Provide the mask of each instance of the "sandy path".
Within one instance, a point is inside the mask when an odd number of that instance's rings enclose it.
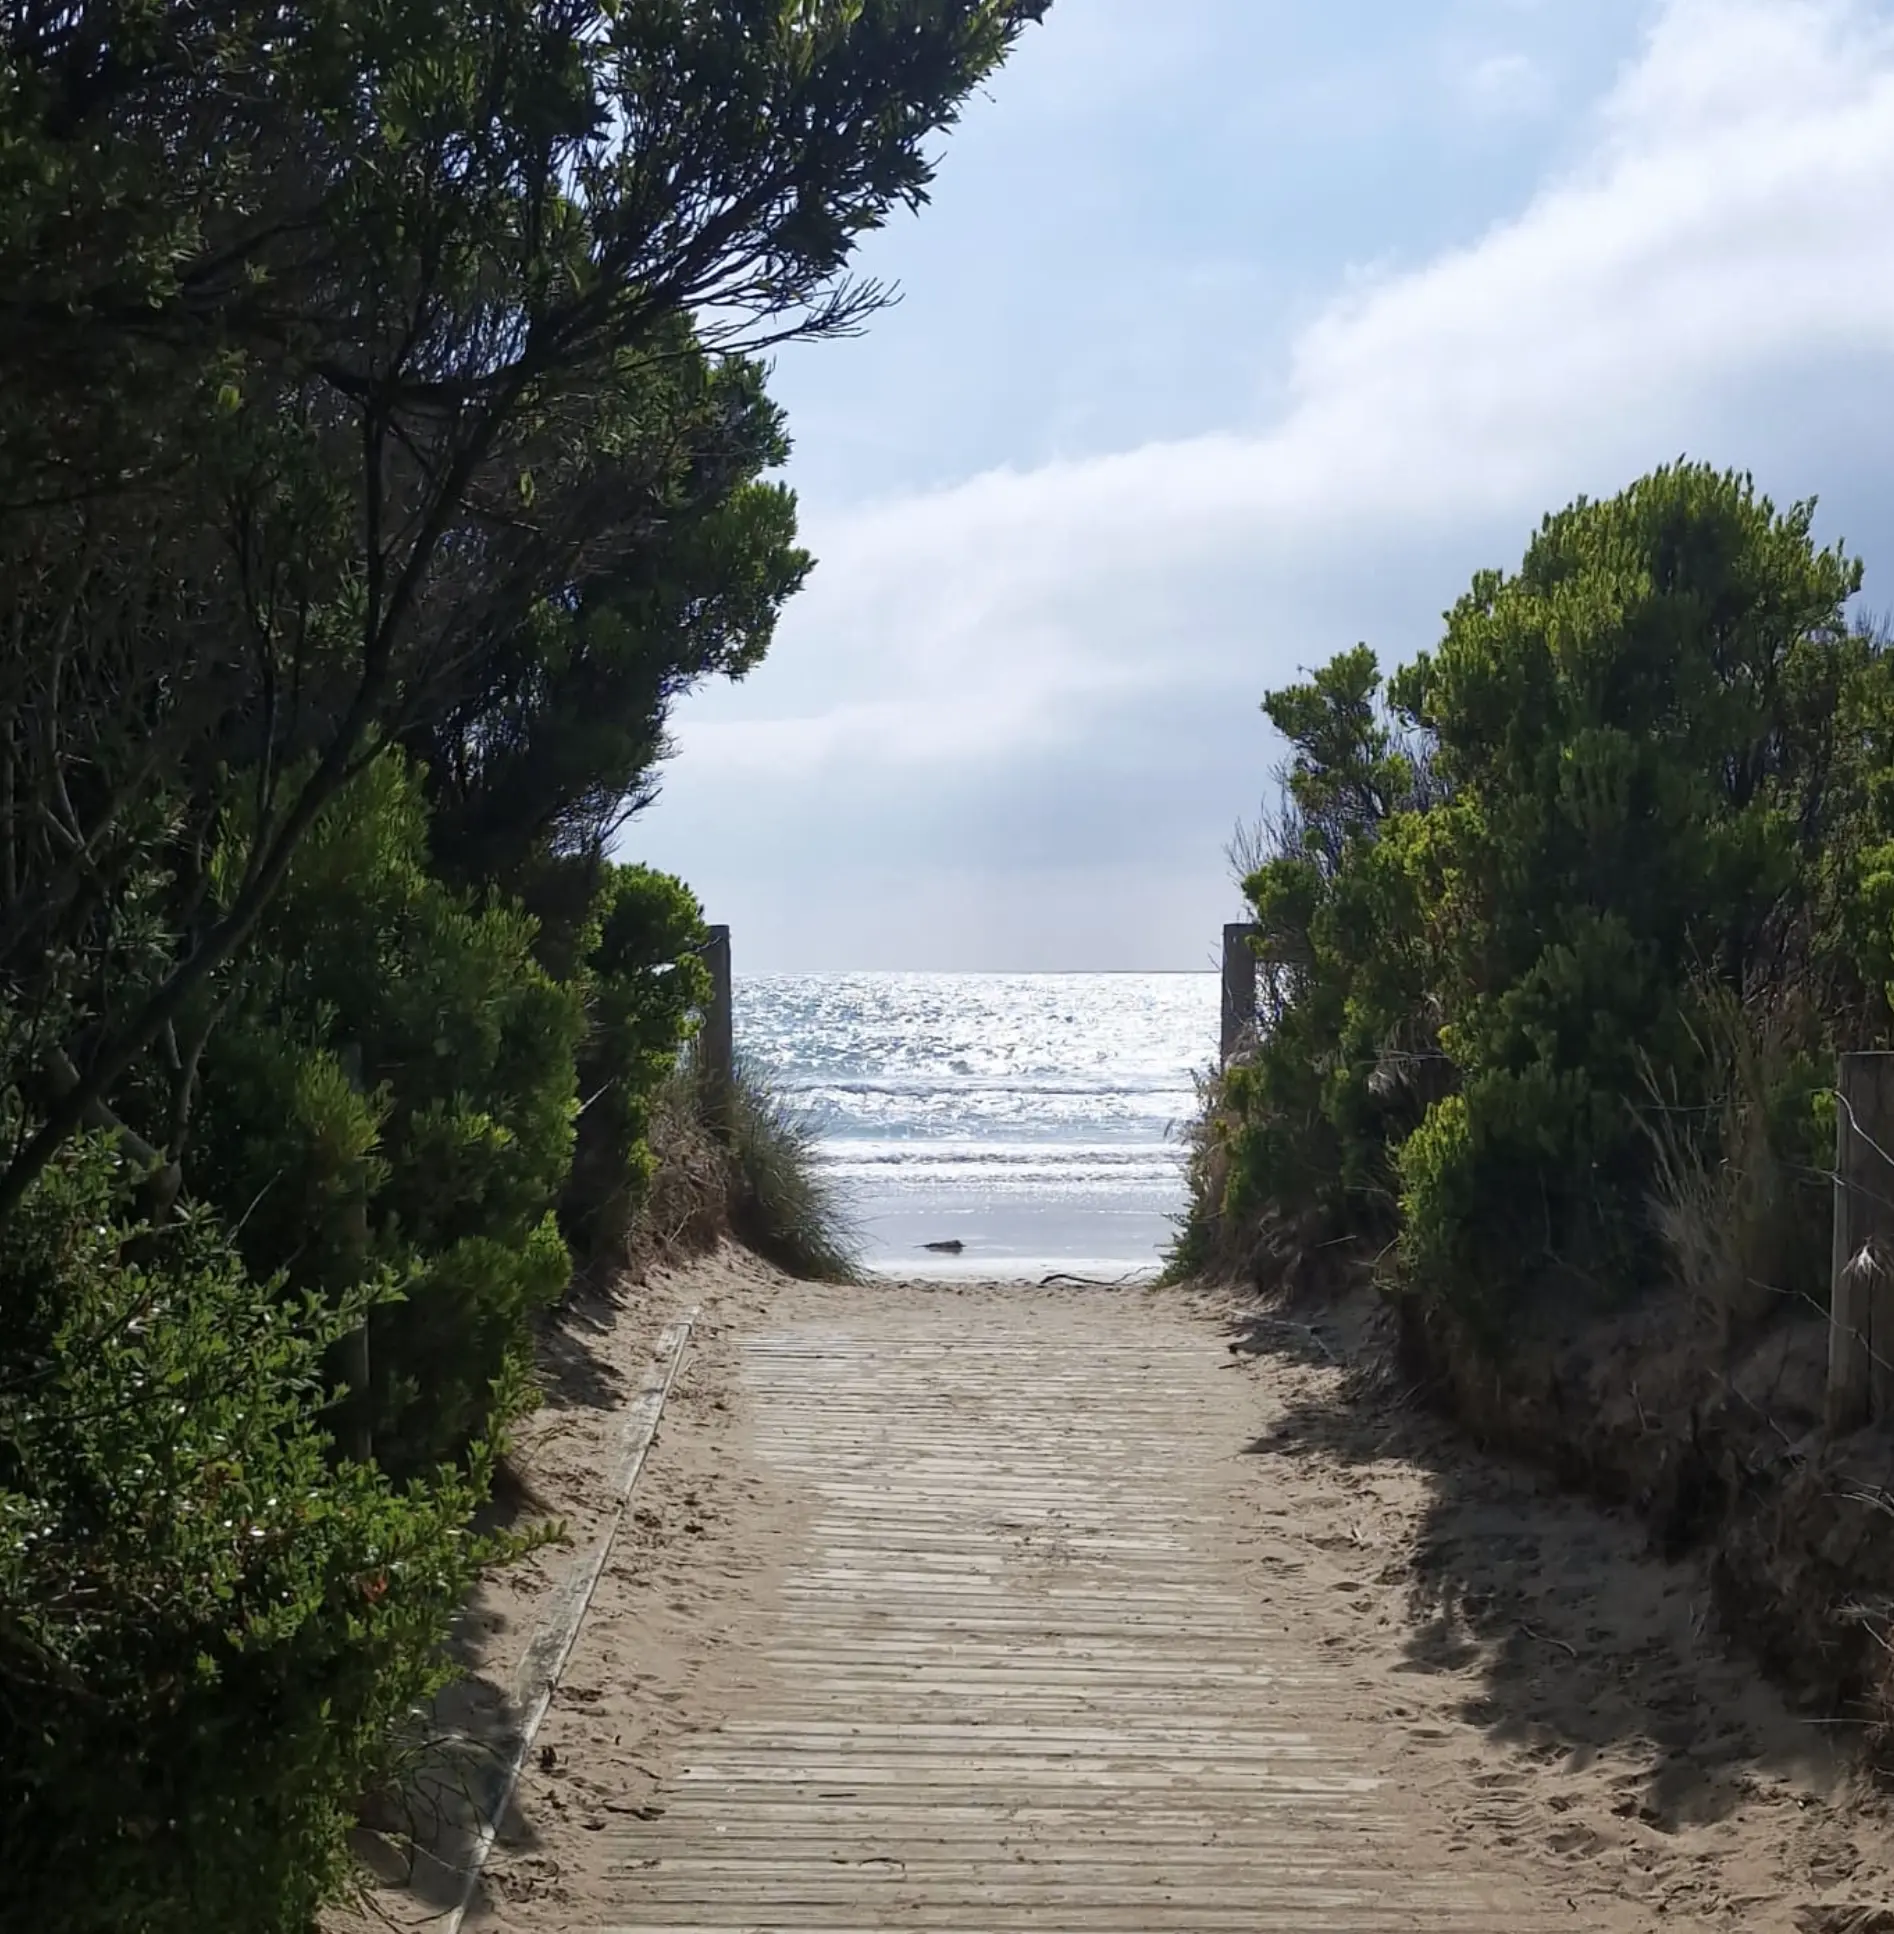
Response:
[[[1356,1401],[1304,1331],[1262,1327],[1233,1355],[1227,1320],[1172,1295],[908,1288],[834,1291],[713,1278],[703,1339],[682,1377],[628,1527],[469,1926],[515,1930],[820,1929],[1050,1930],[1732,1928],[1819,1934],[1878,1928],[1894,1835],[1827,1762],[1828,1733],[1789,1714],[1700,1630],[1695,1574],[1645,1561],[1638,1533],[1480,1458],[1397,1406]]]

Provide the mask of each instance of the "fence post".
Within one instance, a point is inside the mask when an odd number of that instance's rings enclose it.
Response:
[[[1250,943],[1258,928],[1249,924],[1226,924],[1223,930],[1220,1066],[1226,1065],[1255,1023],[1257,992],[1257,958]]]
[[[1894,1156],[1894,1052],[1843,1054],[1837,1075],[1837,1118],[1827,1410],[1828,1428],[1838,1433],[1894,1417]]]
[[[711,975],[711,994],[704,1016],[702,1039],[702,1065],[704,1077],[715,1106],[721,1110],[726,1103],[734,1077],[734,1027],[732,974],[731,931],[727,925],[711,926],[703,955]]]

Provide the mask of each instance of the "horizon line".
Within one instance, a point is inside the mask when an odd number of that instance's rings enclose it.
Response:
[[[911,967],[737,968],[734,978],[805,977],[823,975],[957,975],[967,977],[1068,977],[1076,974],[1097,977],[1148,977],[1156,975],[1218,975],[1216,965],[1196,967],[1100,968],[1092,967],[1022,968]]]

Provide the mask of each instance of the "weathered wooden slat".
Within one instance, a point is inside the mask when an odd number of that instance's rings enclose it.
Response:
[[[1234,1583],[1210,1468],[1222,1449],[1191,1439],[1191,1400],[1216,1367],[1215,1343],[1156,1345],[1104,1320],[1090,1351],[1036,1336],[1029,1311],[974,1333],[952,1299],[896,1296],[869,1320],[801,1326],[755,1342],[746,1359],[757,1447],[811,1502],[802,1548],[775,1592],[775,1636],[738,1712],[683,1744],[652,1819],[613,1818],[601,1830],[617,1908],[599,1934],[1168,1934],[1524,1934],[1572,1920],[1536,1911],[1477,1870],[1415,1859],[1413,1834],[1394,1831],[1389,1786],[1360,1752],[1345,1682],[1284,1617]]]

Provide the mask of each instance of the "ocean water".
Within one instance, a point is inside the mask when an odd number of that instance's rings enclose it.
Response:
[[[833,974],[739,977],[734,994],[738,1048],[815,1129],[822,1158],[862,1238],[871,1269],[928,1277],[1032,1278],[1056,1272],[1117,1278],[1155,1271],[1184,1200],[1182,1131],[1196,1104],[1192,1073],[1209,1067],[1216,1051],[1220,986],[1215,974]],[[956,1257],[928,1251],[927,1244],[955,1240],[965,1245]]]

